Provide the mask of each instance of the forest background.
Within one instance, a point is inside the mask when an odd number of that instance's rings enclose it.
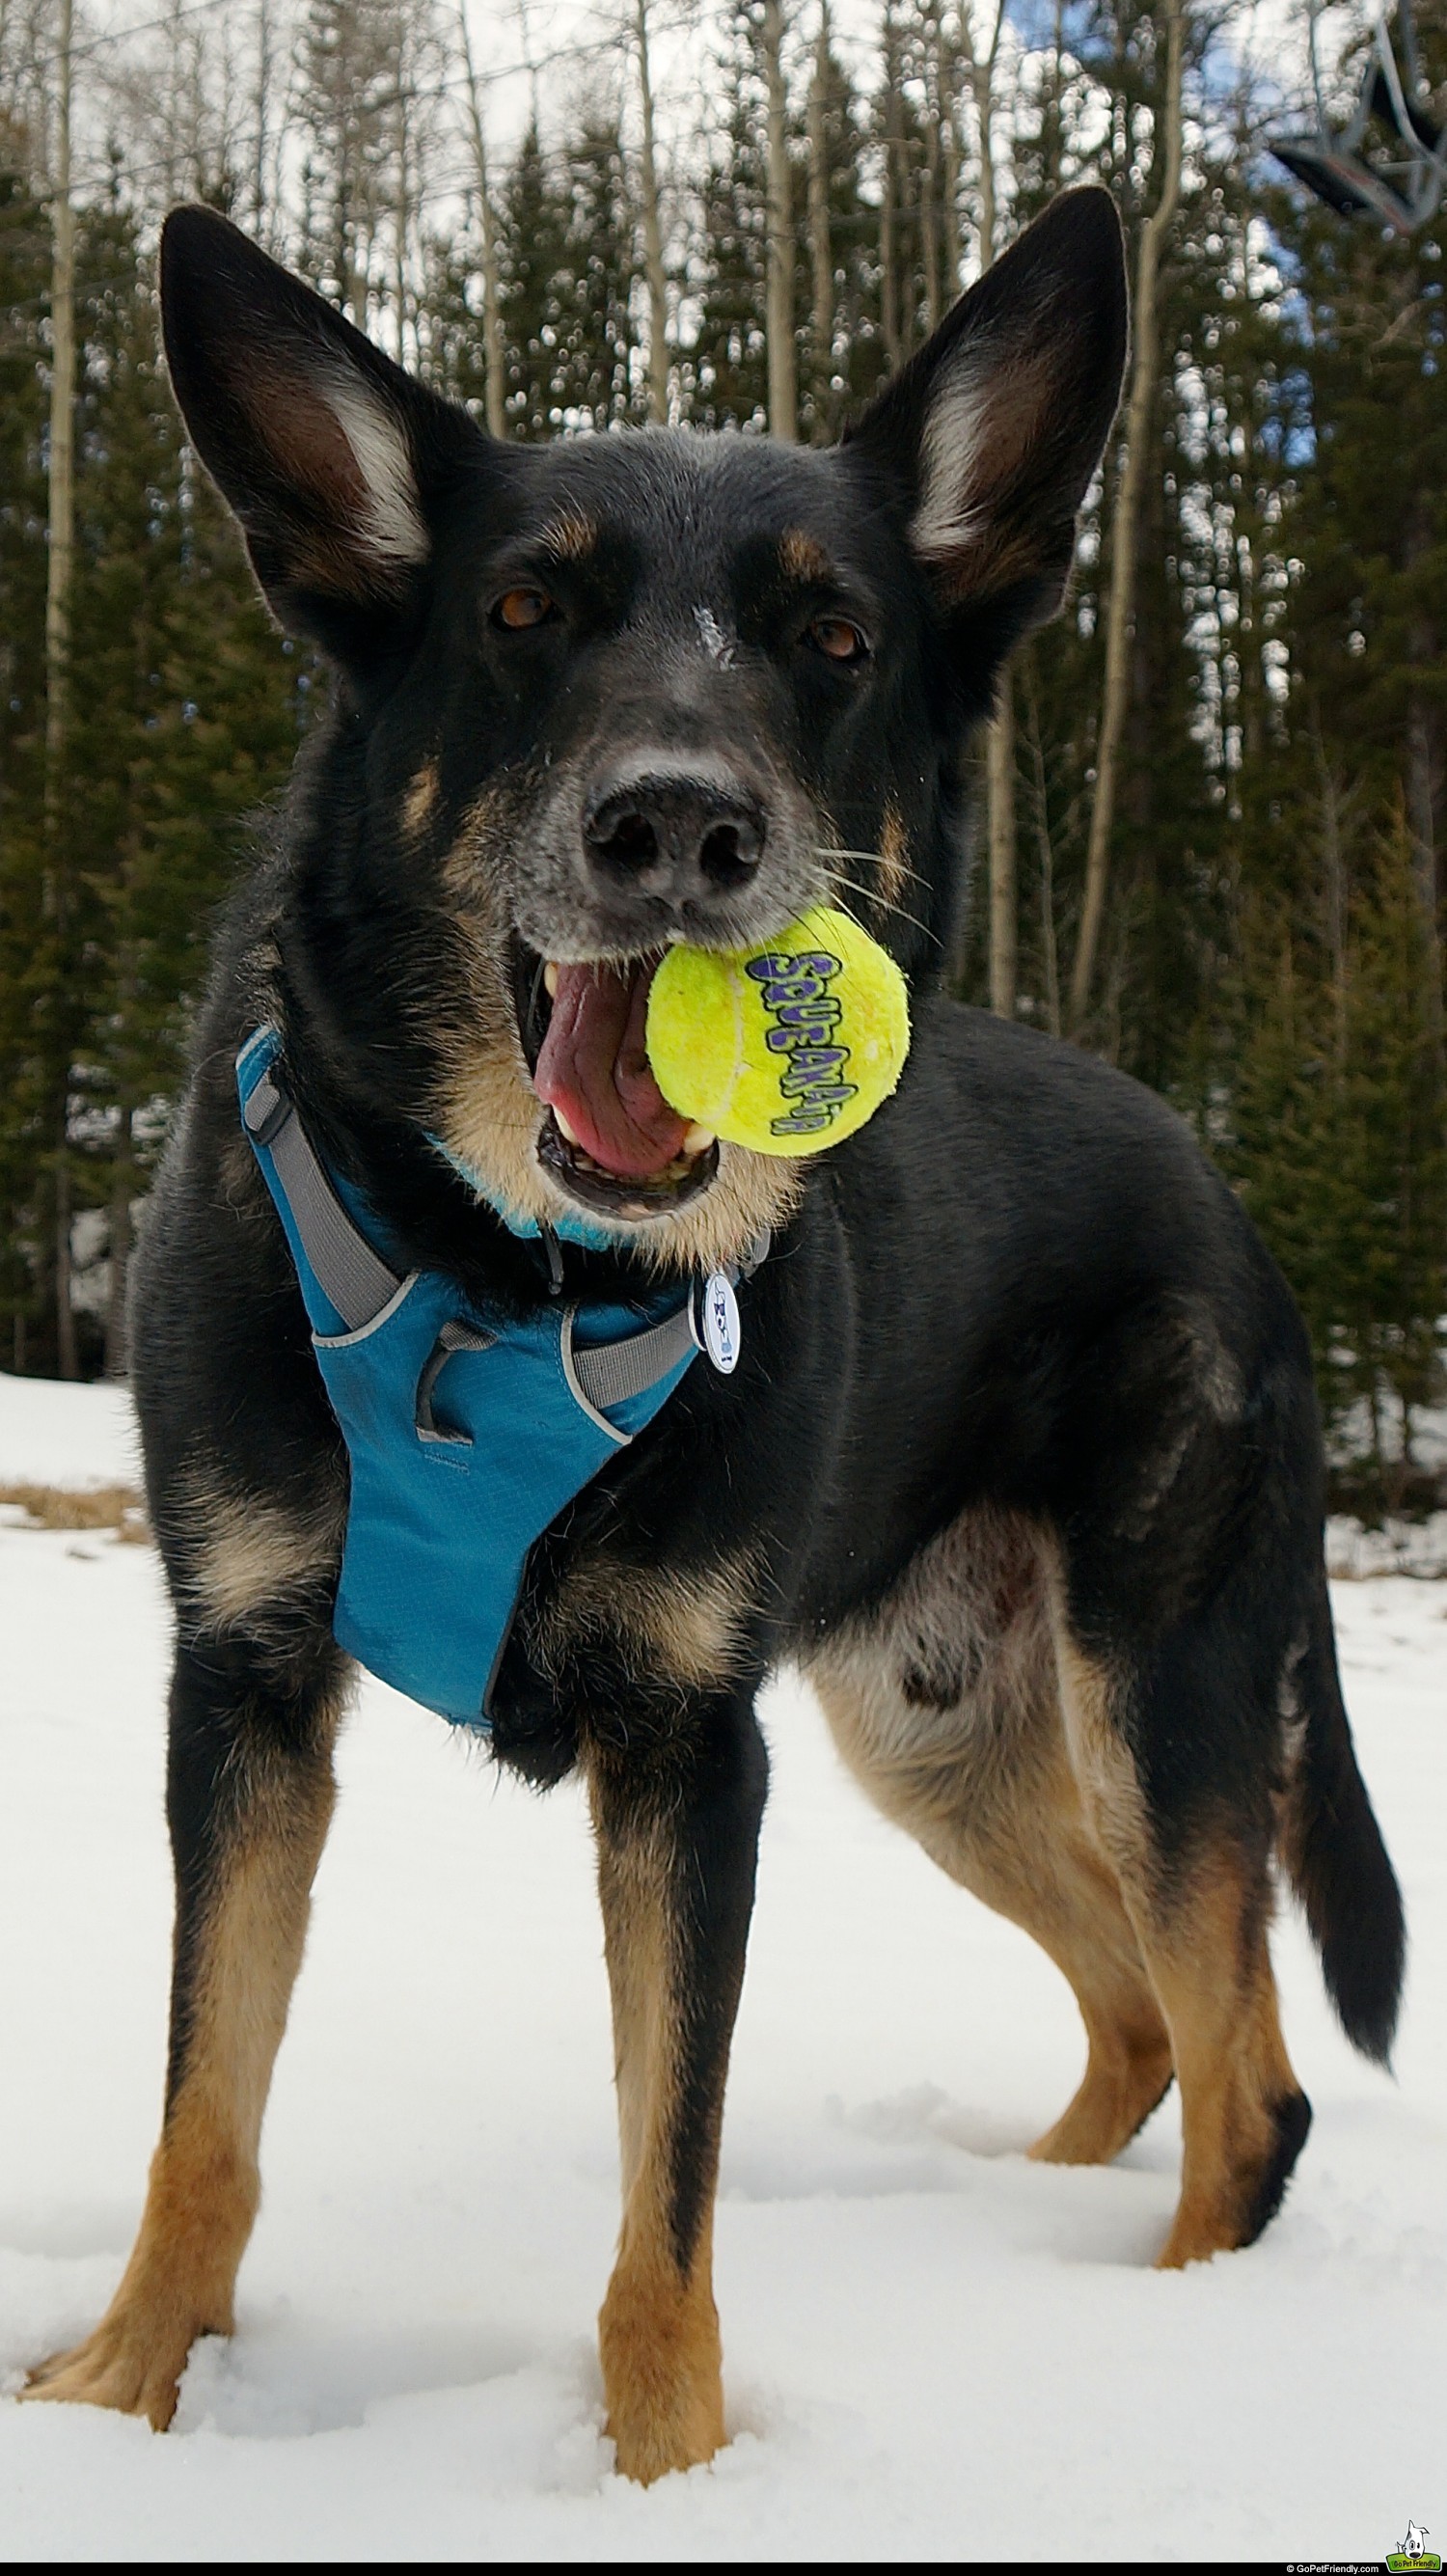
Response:
[[[1087,510],[1069,610],[1017,657],[981,759],[975,897],[951,977],[964,996],[1100,1051],[1163,1092],[1195,1126],[1262,1226],[1308,1316],[1343,1494],[1370,1514],[1447,1502],[1415,1451],[1422,1413],[1441,1401],[1447,1248],[1442,888],[1447,796],[1447,420],[1441,219],[1408,237],[1331,214],[1286,180],[1267,143],[1294,122],[1277,43],[1233,0],[846,0],[615,0],[545,37],[522,10],[478,38],[449,0],[175,0],[121,26],[62,0],[0,0],[0,1364],[61,1377],[124,1371],[124,1271],[176,1095],[213,917],[327,687],[325,671],[267,621],[224,512],[185,448],[159,359],[154,250],[165,206],[195,196],[222,208],[502,437],[594,434],[656,418],[829,439],[1006,238],[1063,184],[1103,180],[1125,217],[1137,311],[1129,396]],[[1328,93],[1345,104],[1359,78],[1367,27],[1348,4],[1321,22]],[[1429,95],[1447,99],[1447,0],[1418,0]]]

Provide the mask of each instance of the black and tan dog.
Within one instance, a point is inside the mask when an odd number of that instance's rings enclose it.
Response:
[[[328,1819],[348,1667],[331,1634],[349,1479],[281,1228],[238,1120],[233,1057],[259,1021],[279,1026],[292,1093],[321,1154],[405,1255],[490,1311],[525,1315],[550,1293],[547,1234],[522,1240],[495,1209],[550,1227],[583,1209],[604,1247],[561,1251],[572,1294],[628,1296],[740,1256],[764,1225],[774,1252],[744,1292],[744,1356],[728,1378],[702,1364],[534,1548],[494,1701],[496,1757],[544,1785],[580,1765],[592,1797],[615,2024],[625,2206],[600,2346],[619,2467],[642,2479],[709,2457],[724,2437],[710,2236],[725,2074],[744,1961],[767,1772],[754,1697],[781,1656],[804,1664],[858,1780],[952,1877],[1033,1933],[1074,1986],[1089,2042],[1080,2090],[1033,2152],[1062,2163],[1111,2159],[1178,2079],[1185,2172],[1165,2265],[1250,2243],[1277,2207],[1310,2118],[1282,2041],[1267,1940],[1275,1862],[1301,1895],[1348,2035],[1381,2059],[1394,2029],[1404,1939],[1398,1893],[1352,1753],[1323,1574],[1323,1460],[1305,1336],[1285,1286],[1236,1203],[1159,1100],[1087,1056],[933,993],[961,883],[965,745],[1011,643],[1060,603],[1082,498],[1116,407],[1126,323],[1120,232],[1104,195],[1067,195],[1000,260],[835,452],[655,431],[536,449],[494,445],[208,211],[173,216],[163,253],[167,345],[177,397],[279,618],[334,659],[336,708],[303,759],[279,846],[231,911],[191,1083],[143,1240],[133,1341],[152,1510],[177,1609],[169,1788],[178,1910],[167,2105],[138,2244],[105,2321],[31,2388],[169,2419],[192,2339],[232,2327],[234,2277],[258,2206],[258,2137]],[[916,1040],[897,1098],[837,1153],[782,1163],[684,1129],[653,1085],[639,1031],[648,973],[667,943],[753,944],[831,895],[855,907],[911,978]]]

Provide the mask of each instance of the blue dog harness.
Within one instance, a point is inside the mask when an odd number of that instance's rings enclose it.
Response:
[[[522,1322],[475,1309],[444,1273],[422,1270],[399,1276],[362,1229],[363,1202],[321,1165],[285,1088],[278,1030],[265,1026],[242,1048],[236,1067],[243,1125],[279,1213],[299,1278],[320,1370],[350,1456],[350,1507],[332,1629],[341,1647],[369,1670],[453,1722],[484,1728],[531,1545],[612,1457],[655,1417],[699,1352],[694,1290],[641,1305],[552,1302]],[[707,1345],[718,1367],[731,1369],[738,1341],[730,1279],[718,1273],[705,1288]]]

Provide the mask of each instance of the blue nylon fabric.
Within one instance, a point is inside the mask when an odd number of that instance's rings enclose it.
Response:
[[[269,1148],[249,1137],[286,1232],[312,1328],[317,1360],[349,1453],[352,1492],[333,1629],[340,1646],[373,1673],[454,1723],[487,1727],[487,1697],[533,1543],[615,1452],[655,1416],[698,1354],[692,1350],[652,1387],[609,1412],[616,1437],[581,1405],[569,1385],[562,1361],[563,1308],[553,1300],[521,1324],[471,1307],[443,1273],[413,1272],[373,1323],[349,1333],[313,1271]],[[417,1385],[444,1321],[469,1321],[499,1334],[489,1349],[452,1352],[435,1386],[436,1422],[469,1434],[471,1445],[421,1439],[415,1422]],[[574,1311],[574,1349],[622,1340],[679,1307],[673,1294],[646,1306],[587,1304]],[[237,1058],[241,1107],[281,1049],[278,1034],[259,1031]],[[333,1175],[333,1187],[360,1223],[357,1196]]]

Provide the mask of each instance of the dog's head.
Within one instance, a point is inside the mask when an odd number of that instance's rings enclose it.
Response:
[[[806,451],[755,438],[654,431],[529,447],[499,444],[408,375],[221,218],[197,207],[172,215],[163,242],[163,302],[171,377],[194,442],[243,527],[257,575],[281,623],[321,644],[341,673],[338,710],[298,838],[302,875],[287,971],[338,1054],[375,1055],[394,1096],[509,1210],[546,1222],[570,1205],[668,1259],[720,1258],[788,1204],[793,1168],[687,1129],[657,1093],[642,1039],[648,977],[669,942],[733,948],[769,940],[812,901],[853,910],[917,982],[935,973],[960,883],[960,753],[1012,642],[1060,603],[1079,509],[1114,412],[1123,362],[1125,302],[1120,230],[1108,197],[1088,188],[1059,199],[967,295],[836,450]]]

